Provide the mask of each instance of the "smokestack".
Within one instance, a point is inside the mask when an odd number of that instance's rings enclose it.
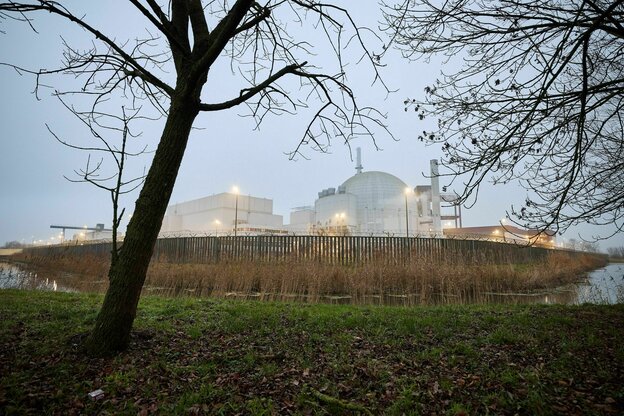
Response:
[[[433,231],[437,233],[441,232],[441,221],[440,206],[441,198],[440,200],[439,178],[438,163],[437,159],[430,160],[431,178],[431,192],[432,196],[431,200],[432,206],[432,219]]]
[[[356,166],[356,170],[358,174],[362,172],[363,166],[362,168],[361,157],[361,149],[362,148],[358,147],[356,149],[356,162],[357,162]]]

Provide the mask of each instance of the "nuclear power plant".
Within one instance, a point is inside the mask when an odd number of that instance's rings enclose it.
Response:
[[[389,173],[378,171],[364,171],[362,164],[361,148],[357,148],[355,174],[336,187],[329,187],[320,191],[313,205],[294,208],[288,224],[283,224],[283,216],[274,214],[272,199],[239,194],[237,190],[210,196],[169,206],[162,224],[161,236],[181,236],[197,234],[230,235],[295,234],[318,235],[419,236],[441,236],[443,227],[461,227],[461,208],[455,204],[456,195],[440,193],[437,160],[430,160],[430,184],[410,187],[404,181]],[[442,208],[451,212],[443,215]]]
[[[332,187],[320,191],[314,205],[294,210],[290,216],[290,224],[286,227],[290,232],[299,233],[340,235],[370,235],[374,236],[391,235],[402,236],[411,235],[436,235],[442,233],[442,221],[451,222],[455,227],[460,218],[459,210],[454,209],[453,214],[441,215],[441,201],[448,202],[451,207],[456,196],[448,194],[440,195],[437,160],[431,160],[430,165],[431,184],[409,187],[404,181],[389,173],[378,171],[364,171],[361,160],[361,150],[357,148],[357,157],[356,174],[346,180],[336,188]]]

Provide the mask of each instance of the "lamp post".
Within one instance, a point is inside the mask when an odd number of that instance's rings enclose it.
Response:
[[[336,234],[339,235],[339,234],[346,235],[345,219],[346,215],[343,211],[342,213],[337,213],[335,214],[336,220]]]
[[[215,236],[218,236],[218,231],[219,227],[221,224],[220,220],[216,219],[214,220],[215,228]]]
[[[409,237],[409,225],[408,206],[408,196],[411,192],[411,188],[407,187],[406,187],[404,192],[405,198],[405,209],[406,229],[406,237]]]
[[[507,233],[506,222],[507,222],[506,218],[502,218],[501,220],[502,236],[504,242],[506,242],[506,231]]]
[[[238,216],[238,203],[239,189],[236,185],[232,188],[233,190],[234,195],[235,193],[235,208],[234,235],[236,238],[237,234]]]

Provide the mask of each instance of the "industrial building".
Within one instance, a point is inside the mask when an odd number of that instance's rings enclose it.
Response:
[[[430,161],[431,183],[413,188],[392,174],[379,171],[363,171],[360,148],[357,148],[356,174],[349,178],[336,188],[328,188],[320,191],[314,205],[295,208],[290,214],[290,224],[284,225],[282,216],[273,213],[273,203],[271,199],[240,195],[237,190],[168,206],[162,225],[160,236],[181,236],[201,234],[225,235],[298,234],[327,235],[420,236],[442,235],[442,227],[461,226],[461,212],[453,203],[455,195],[439,193],[437,160]],[[448,215],[441,215],[442,206],[452,207],[453,212]]]
[[[273,199],[239,194],[238,189],[171,205],[167,208],[160,231],[160,237],[181,237],[202,235],[307,235],[409,236],[472,239],[484,239],[511,243],[528,242],[547,247],[554,247],[556,240],[553,232],[541,233],[537,230],[523,229],[510,225],[463,227],[461,209],[457,194],[440,193],[438,163],[435,159],[430,161],[430,183],[410,187],[404,181],[389,173],[380,171],[363,171],[361,150],[357,147],[355,174],[336,187],[330,187],[319,191],[313,205],[297,207],[291,211],[289,224],[284,224],[283,216],[273,213]],[[73,238],[78,241],[112,238],[111,230],[105,229],[102,223],[93,228],[55,225],[50,227],[61,229],[63,237],[67,228],[81,230]]]
[[[530,244],[543,247],[552,248],[556,247],[556,232],[548,230],[545,232],[535,229],[527,229],[504,223],[499,225],[456,228],[448,228],[444,229],[443,233],[446,238],[471,239],[476,240],[483,240],[523,244]]]
[[[59,236],[59,240],[62,242],[66,242],[66,230],[77,230],[71,240],[78,242],[105,240],[112,240],[113,232],[112,234],[112,229],[106,229],[104,223],[99,223],[94,227],[83,226],[57,225],[51,225],[50,228],[62,230]]]
[[[226,235],[238,234],[242,235],[275,234],[283,233],[283,216],[273,214],[273,203],[271,199],[255,197],[248,195],[239,195],[238,190],[228,193],[222,193],[169,206],[163,220],[160,235],[165,237],[170,236],[187,236],[197,234]]]
[[[452,204],[457,198],[451,194],[441,194],[439,190],[438,165],[436,160],[430,160],[431,184],[411,187],[394,175],[379,171],[363,171],[361,159],[361,151],[358,147],[357,154],[356,174],[349,178],[336,188],[328,188],[318,192],[318,197],[313,206],[295,208],[290,215],[290,224],[286,226],[289,232],[300,234],[347,235],[371,235],[375,236],[392,235],[400,236],[429,235],[441,235],[443,224],[450,226],[461,227],[461,210]],[[442,215],[441,210],[443,201],[454,210],[452,214]]]

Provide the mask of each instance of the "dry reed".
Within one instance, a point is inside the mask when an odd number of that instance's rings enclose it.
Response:
[[[484,301],[486,294],[527,291],[557,287],[576,282],[589,270],[602,266],[605,262],[603,257],[582,253],[552,252],[543,260],[532,264],[514,264],[510,258],[507,262],[489,263],[480,258],[461,258],[458,253],[450,253],[443,259],[418,257],[403,261],[380,259],[363,264],[340,265],[301,261],[255,262],[227,262],[214,264],[151,262],[144,288],[146,292],[178,296],[253,296],[264,299],[296,299],[313,302],[329,297],[347,297],[351,303],[370,303],[393,297],[409,297],[411,303],[459,303]],[[106,258],[90,255],[76,256],[68,255],[41,257],[25,254],[15,258],[49,274],[66,274],[60,284],[82,291],[102,291],[106,289],[108,262]]]

